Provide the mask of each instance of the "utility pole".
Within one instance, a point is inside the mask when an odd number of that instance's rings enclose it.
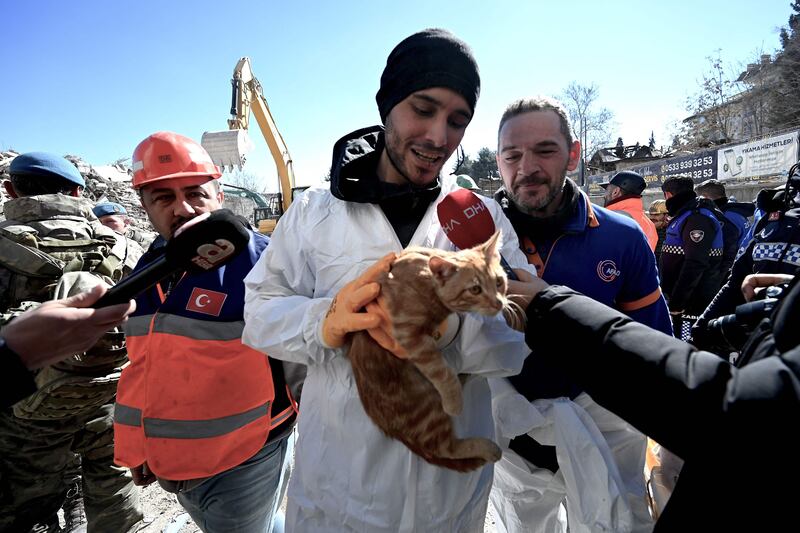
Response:
[[[582,138],[580,140],[581,144],[581,148],[580,152],[581,156],[580,181],[581,187],[585,187],[586,179],[585,173],[586,161],[586,141],[587,135],[586,128],[586,121],[584,116],[581,116],[580,121],[580,134]]]

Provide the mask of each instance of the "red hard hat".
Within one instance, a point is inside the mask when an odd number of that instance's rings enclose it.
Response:
[[[201,145],[189,138],[172,132],[163,131],[152,134],[141,142],[135,149],[132,156],[133,176],[132,185],[134,189],[138,189],[147,184],[155,181],[167,179],[194,176],[209,176],[215,179],[221,177],[221,173],[207,152]]]

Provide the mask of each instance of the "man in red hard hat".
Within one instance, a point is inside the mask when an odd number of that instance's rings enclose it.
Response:
[[[215,270],[198,274],[178,272],[136,298],[137,310],[125,327],[131,363],[122,373],[115,412],[115,461],[130,468],[136,484],[145,485],[157,480],[164,489],[177,494],[177,498],[204,532],[262,532],[271,530],[295,416],[295,408],[284,379],[282,365],[241,343],[244,297],[243,279],[268,245],[266,237],[251,231],[248,247],[227,264]],[[192,139],[170,132],[157,132],[140,143],[133,153],[133,186],[138,192],[144,209],[159,235],[137,266],[137,271],[158,257],[177,229],[194,217],[222,208],[223,196],[219,182],[221,174],[206,151]]]

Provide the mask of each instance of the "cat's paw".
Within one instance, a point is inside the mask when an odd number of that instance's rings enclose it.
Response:
[[[451,416],[456,416],[460,415],[463,409],[463,399],[461,394],[453,395],[454,396],[442,398],[442,406],[445,413]]]
[[[492,441],[486,439],[486,446],[482,458],[489,462],[497,462],[502,456],[502,451],[500,447]]]

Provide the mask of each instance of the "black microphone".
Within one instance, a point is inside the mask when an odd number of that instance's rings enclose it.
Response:
[[[212,270],[226,263],[247,247],[250,236],[243,222],[229,210],[222,209],[198,216],[184,224],[166,244],[165,253],[109,289],[92,307],[99,308],[127,302],[151,287],[174,272],[182,270],[193,272],[200,272]]]
[[[494,221],[486,206],[480,198],[468,189],[458,189],[445,196],[437,206],[437,216],[445,234],[452,243],[460,249],[468,249],[485,242],[494,234],[496,229]],[[501,265],[509,279],[515,280],[519,279],[505,259],[500,255]]]

